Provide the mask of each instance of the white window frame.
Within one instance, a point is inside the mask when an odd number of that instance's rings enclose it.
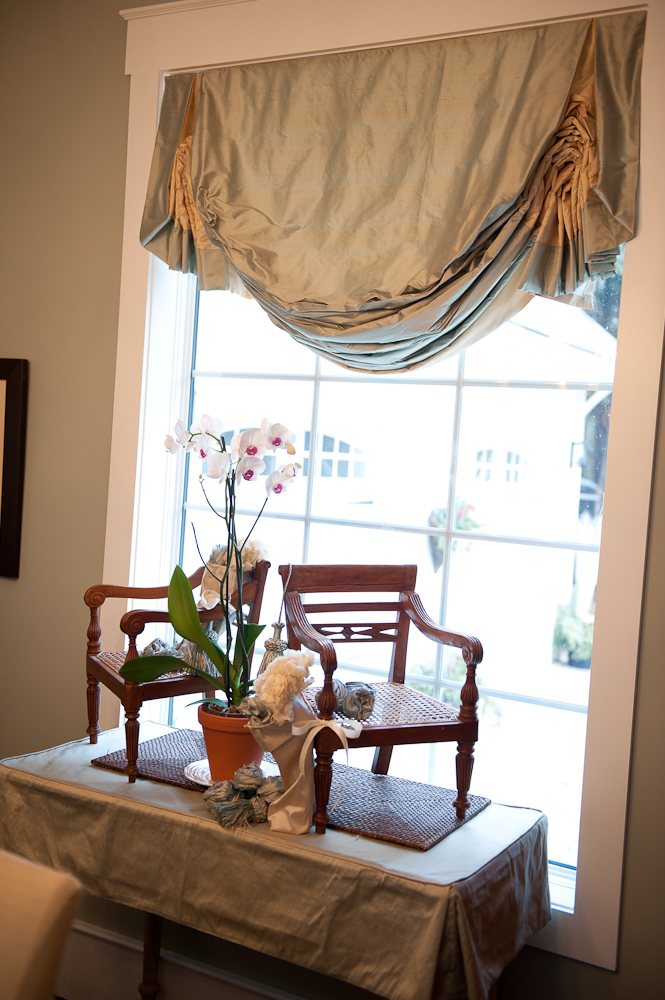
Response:
[[[571,0],[480,0],[469,6],[441,0],[338,0],[333,4],[312,4],[310,0],[186,0],[121,12],[128,22],[127,71],[131,76],[127,177],[118,347],[104,570],[104,580],[150,584],[164,581],[173,562],[173,502],[180,473],[176,467],[159,483],[143,461],[143,441],[154,432],[145,419],[157,385],[166,424],[152,407],[150,420],[160,420],[159,434],[171,424],[186,390],[179,365],[187,351],[187,332],[192,299],[190,277],[167,278],[171,304],[162,310],[159,286],[165,274],[139,244],[138,235],[153,147],[163,73],[215,65],[247,62],[485,31],[594,14],[593,3]],[[556,911],[549,926],[532,940],[534,945],[605,968],[616,968],[623,854],[633,712],[665,311],[665,251],[661,236],[665,228],[665,199],[659,174],[665,155],[660,96],[665,89],[665,4],[650,5],[643,74],[642,157],[638,237],[628,245],[625,260],[597,598],[575,912]],[[149,488],[154,501],[150,527],[136,521],[139,501]],[[117,725],[117,707],[106,699],[101,720],[107,725]],[[620,1],[606,0],[604,12],[627,9]],[[162,360],[170,354],[174,364],[164,367]],[[159,323],[152,307],[162,311]]]

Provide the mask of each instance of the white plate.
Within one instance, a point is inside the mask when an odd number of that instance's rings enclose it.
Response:
[[[213,783],[211,779],[208,758],[190,763],[184,769],[184,776],[189,780],[205,786],[211,786]],[[264,758],[260,766],[265,777],[274,776],[280,777],[280,773],[278,765],[272,759]]]
[[[212,785],[208,760],[209,759],[205,758],[191,763],[184,768],[184,776],[189,780],[201,785],[208,786]]]

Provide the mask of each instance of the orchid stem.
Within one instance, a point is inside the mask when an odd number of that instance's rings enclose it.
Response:
[[[225,515],[220,514],[214,506],[209,499],[205,490],[204,484],[202,479],[200,479],[200,485],[206,502],[215,515],[220,518],[225,519]]]
[[[259,520],[268,501],[269,497],[266,498],[260,510],[257,515],[255,520],[247,535],[244,539],[240,551],[242,552],[254,529]]]

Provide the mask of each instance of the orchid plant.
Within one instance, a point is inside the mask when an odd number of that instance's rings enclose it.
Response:
[[[272,493],[281,494],[292,483],[300,468],[297,462],[286,462],[266,477],[266,497],[246,538],[238,540],[236,529],[236,508],[238,487],[259,477],[266,467],[263,457],[266,453],[282,451],[291,456],[295,455],[294,436],[284,425],[264,420],[261,425],[234,434],[227,449],[221,419],[205,414],[187,430],[183,421],[177,420],[174,435],[167,435],[164,443],[168,452],[174,454],[181,450],[197,455],[205,464],[205,470],[199,477],[205,499],[215,514],[224,520],[226,528],[226,564],[220,578],[207,566],[208,571],[219,584],[218,594],[206,591],[198,605],[209,609],[220,603],[224,632],[223,648],[202,628],[190,583],[180,566],[176,566],[169,586],[168,606],[171,623],[180,636],[202,648],[218,673],[217,677],[192,664],[187,666],[224,694],[226,700],[201,699],[227,711],[237,711],[237,707],[250,692],[253,683],[250,677],[250,659],[253,647],[264,626],[244,622],[242,612],[243,569],[247,568],[245,549]],[[121,676],[127,681],[144,682],[154,680],[166,673],[183,668],[183,661],[169,654],[131,659],[120,670]],[[209,501],[204,484],[205,478],[217,481],[224,489],[224,505],[222,513]],[[231,607],[231,577],[235,577],[238,614]],[[235,622],[235,641],[232,627]]]

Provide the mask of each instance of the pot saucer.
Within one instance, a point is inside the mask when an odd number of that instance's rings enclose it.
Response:
[[[184,776],[189,780],[201,785],[209,786],[213,783],[210,776],[210,770],[207,757],[201,760],[193,762],[185,766],[184,771]]]
[[[204,759],[187,764],[184,769],[184,776],[189,780],[204,786],[211,786],[213,783],[211,779],[208,758]],[[273,760],[264,758],[260,766],[265,777],[275,776],[279,778],[280,774],[279,768]]]

